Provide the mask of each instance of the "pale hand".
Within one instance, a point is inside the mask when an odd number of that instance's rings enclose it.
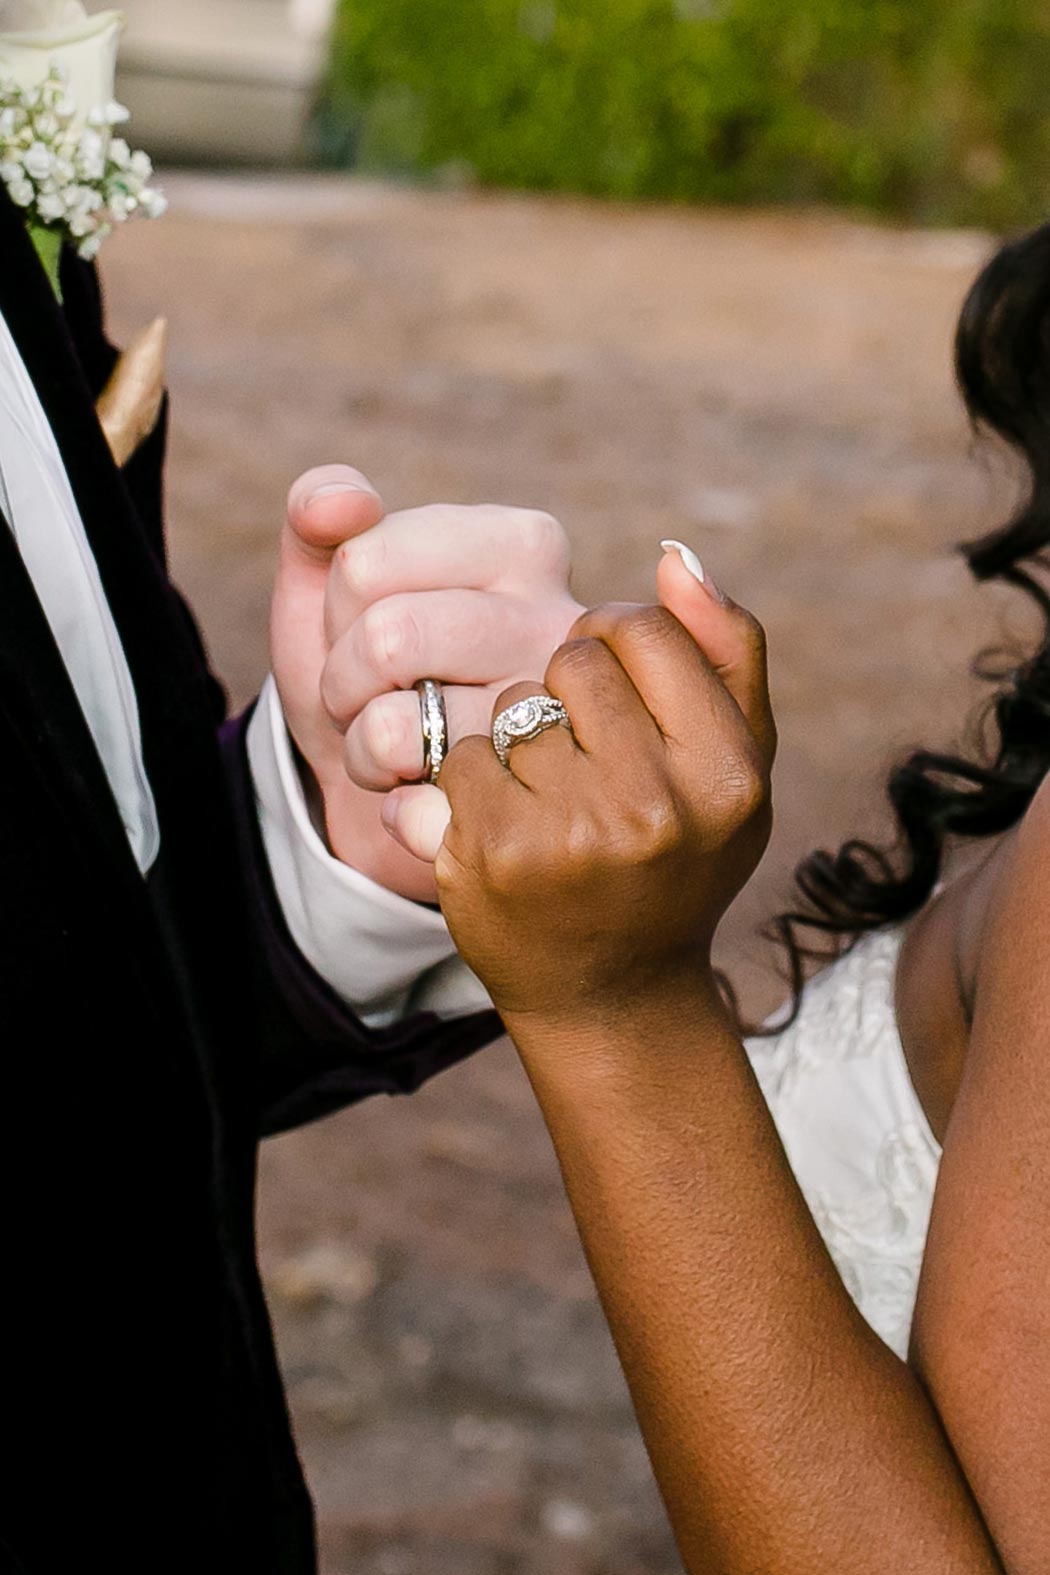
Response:
[[[488,734],[495,697],[510,684],[543,669],[582,609],[568,591],[569,552],[564,530],[547,514],[525,509],[436,505],[387,515],[381,499],[362,474],[345,466],[326,466],[303,475],[291,490],[274,594],[271,625],[272,666],[289,730],[320,791],[327,842],[337,858],[395,892],[417,901],[434,902],[437,894],[432,861],[448,816],[440,789],[400,787],[407,813],[396,843],[385,828],[380,813],[391,789],[418,780],[424,765],[419,700],[411,686],[425,676],[443,682],[452,743],[472,733]]]

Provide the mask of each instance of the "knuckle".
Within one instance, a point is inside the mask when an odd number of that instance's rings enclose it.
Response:
[[[410,744],[407,720],[398,709],[375,702],[365,710],[360,722],[363,746],[370,759],[379,765],[388,766],[402,761]]]
[[[604,829],[595,814],[585,805],[576,805],[572,811],[567,828],[565,845],[570,867],[580,868],[589,866],[597,854],[606,844]]]
[[[361,536],[350,538],[339,545],[334,556],[334,566],[344,584],[358,597],[367,597],[378,579],[382,556],[382,547],[378,538],[370,532]]]
[[[442,766],[440,776],[440,785],[455,807],[457,799],[466,794],[472,783],[477,781],[483,768],[490,765],[494,759],[491,742],[487,737],[479,735],[468,735],[453,745]]]
[[[556,689],[578,677],[583,677],[592,671],[596,660],[600,658],[602,647],[598,640],[587,637],[579,637],[566,641],[555,650],[549,661],[546,677],[547,686]]]
[[[486,883],[497,896],[510,897],[519,891],[527,881],[532,886],[543,873],[538,870],[536,858],[525,833],[504,829],[503,833],[489,841],[484,853],[484,870]]]
[[[544,511],[522,510],[517,521],[518,546],[525,558],[535,566],[551,572],[568,565],[569,553],[568,536],[562,524],[552,515]]]
[[[647,645],[663,641],[675,625],[676,621],[666,609],[656,604],[637,606],[622,615],[622,628],[625,635],[631,640],[640,645]]]
[[[764,811],[769,795],[768,774],[753,752],[742,750],[728,755],[723,765],[722,790],[722,817],[725,828],[730,831],[738,830],[756,819]]]
[[[466,871],[464,863],[457,853],[455,838],[450,829],[446,834],[436,857],[434,867],[435,880],[439,894],[446,899],[458,891],[463,882]]]
[[[659,604],[605,603],[596,607],[577,622],[575,632],[582,634],[595,633],[612,640],[639,647],[661,642],[675,626],[677,620]]]
[[[620,812],[618,841],[634,863],[658,864],[679,850],[686,837],[686,822],[673,795],[656,787],[652,792],[638,792]]]
[[[397,675],[419,645],[419,633],[415,618],[407,608],[392,608],[379,605],[361,615],[362,635],[366,656],[371,666],[383,677],[392,677]]]

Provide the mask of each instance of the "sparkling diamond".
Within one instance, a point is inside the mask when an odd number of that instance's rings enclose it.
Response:
[[[511,707],[507,716],[507,721],[513,729],[525,731],[534,727],[541,721],[541,711],[536,699],[527,699],[518,702]]]

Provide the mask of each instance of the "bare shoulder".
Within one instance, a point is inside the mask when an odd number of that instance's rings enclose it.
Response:
[[[1050,980],[1050,823],[1050,775],[1041,784],[1017,829],[1004,843],[995,862],[994,879],[989,885],[987,907],[981,930],[981,955],[977,972],[978,995],[983,984],[1007,971],[1035,970],[1039,979]]]
[[[1033,851],[1041,845],[1045,859],[1050,863],[1050,774],[1042,780],[1021,823],[1019,834],[1019,838],[1025,840]]]
[[[916,1311],[913,1358],[933,1397],[1008,1570],[1050,1568],[1050,1527],[1043,1508],[1050,1499],[1050,1298],[1045,1221],[1050,1217],[1050,854],[1050,785],[1044,783],[1019,827],[997,851],[995,875],[983,920],[973,1019],[962,1081],[948,1127]]]
[[[1040,1089],[1044,1120],[1050,1115],[1050,778],[1045,779],[1019,825],[1002,844],[992,863],[984,897],[974,969],[974,1005],[964,1084],[989,1078],[994,1081],[996,1101],[1021,1101]]]

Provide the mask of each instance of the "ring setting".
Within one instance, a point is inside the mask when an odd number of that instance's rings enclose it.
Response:
[[[499,713],[493,722],[492,739],[496,754],[504,767],[508,767],[510,751],[516,744],[531,741],[552,728],[560,726],[572,732],[571,721],[563,704],[551,696],[535,695],[516,702]]]
[[[421,780],[431,784],[435,784],[447,754],[449,742],[447,714],[442,687],[434,680],[426,678],[417,682],[414,686],[419,696],[423,745],[423,774]]]

